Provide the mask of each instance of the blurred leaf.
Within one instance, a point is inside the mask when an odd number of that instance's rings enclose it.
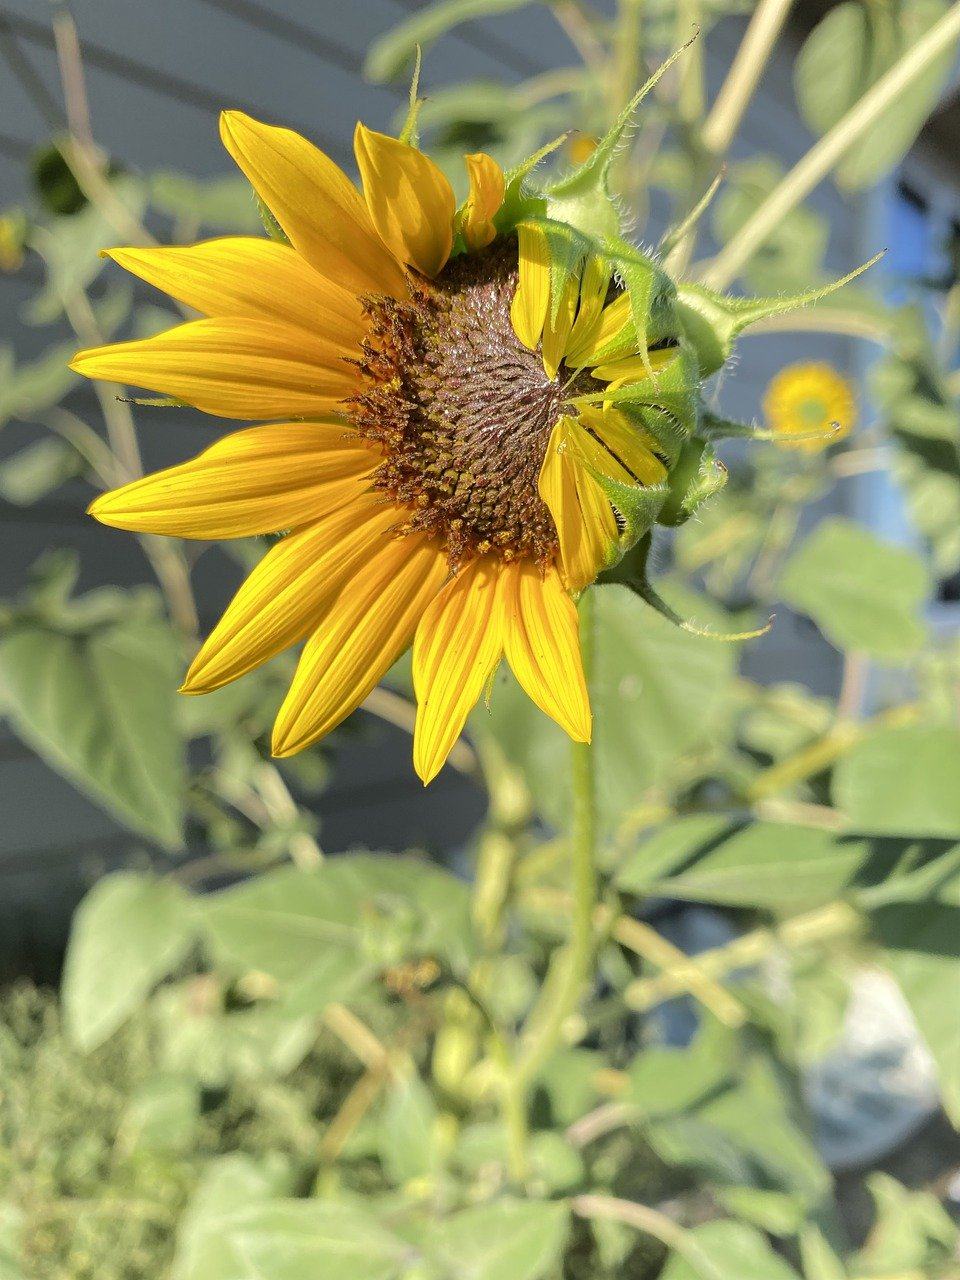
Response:
[[[957,1013],[957,993],[960,988],[960,907],[931,903],[889,905],[881,908],[874,914],[875,929],[884,948],[882,961],[896,979],[909,1005],[920,1031],[936,1062],[944,1107],[955,1125],[960,1125],[960,1018]]]
[[[306,1200],[269,1200],[258,1203],[235,1204],[195,1219],[187,1248],[181,1248],[174,1271],[175,1280],[250,1280],[254,1277],[269,1276],[271,1280],[305,1280],[341,1276],[350,1280],[401,1280],[410,1250],[404,1241],[380,1227],[374,1218],[353,1202]]]
[[[75,913],[66,957],[62,993],[65,1022],[73,1041],[87,1053],[111,1037],[155,985],[183,960],[195,941],[196,929],[191,901],[175,883],[128,873],[118,873],[100,880]]]
[[[913,1272],[918,1275],[936,1275],[939,1267],[955,1260],[959,1229],[936,1197],[928,1191],[909,1190],[887,1174],[875,1171],[867,1177],[867,1185],[875,1203],[876,1216],[867,1241],[854,1260],[855,1274],[880,1275]]]
[[[805,1280],[845,1280],[847,1273],[841,1260],[818,1226],[813,1222],[803,1225],[799,1235],[799,1243]]]
[[[0,1202],[0,1280],[27,1280],[26,1261],[23,1256],[22,1239],[24,1216],[21,1210],[13,1204]]]
[[[687,754],[715,747],[731,707],[731,681],[736,659],[736,647],[680,631],[621,585],[609,585],[596,592],[597,653],[591,695],[595,721],[594,743],[597,765],[600,816],[604,828],[610,832],[651,786],[665,782]],[[556,784],[567,768],[569,740],[527,698],[504,669],[494,683],[490,711],[478,710],[471,722],[476,733],[492,732],[510,761],[523,770],[542,814],[562,828],[569,796],[565,787]],[[704,598],[668,589],[665,593],[686,616],[714,619]]]
[[[735,1280],[793,1280],[797,1280],[797,1273],[773,1251],[762,1234],[752,1227],[732,1221],[707,1222],[686,1232],[686,1244],[682,1252],[673,1250],[659,1280]]]
[[[690,1045],[682,1047],[652,1046],[641,1051],[628,1068],[629,1084],[623,1098],[636,1104],[647,1117],[684,1113],[730,1083],[732,1066],[731,1055],[736,1042],[729,1032],[713,1019],[705,1020],[697,1035]]]
[[[504,1199],[487,1204],[466,1209],[439,1223],[430,1233],[429,1255],[438,1267],[443,1280],[503,1280],[541,1280],[556,1273],[568,1228],[568,1211],[562,1203],[528,1200]]]
[[[262,229],[255,196],[248,182],[241,176],[202,180],[181,173],[162,171],[152,175],[149,181],[149,197],[151,205],[158,211],[183,222],[190,228],[203,227],[236,233],[260,234]]]
[[[472,948],[468,887],[439,868],[410,857],[355,854],[329,860],[313,871],[281,870],[207,898],[202,916],[216,957],[230,966],[263,970],[282,983],[291,1002],[303,1010],[343,998],[377,970],[409,956],[440,955],[457,970],[464,966]]]
[[[824,134],[861,98],[867,89],[948,10],[943,0],[895,0],[887,5],[844,3],[829,11],[807,38],[796,61],[794,73],[797,98],[804,119],[815,133]],[[872,125],[837,167],[837,182],[849,190],[860,190],[875,182],[905,155],[937,102],[955,60],[955,45],[934,61],[921,78],[913,81]]]
[[[921,646],[925,633],[920,613],[931,588],[923,563],[912,553],[876,538],[872,533],[848,520],[836,517],[824,520],[786,563],[778,586],[785,603],[812,617],[826,636],[838,648],[859,651],[890,663],[905,660]]]
[[[392,1082],[389,1088],[379,1126],[378,1149],[386,1174],[394,1184],[401,1187],[415,1179],[434,1175],[438,1170],[438,1156],[436,1128],[438,1113],[430,1091],[417,1073],[411,1069]]]
[[[738,829],[722,818],[699,816],[678,819],[656,833],[650,840],[631,853],[621,866],[617,878],[621,889],[697,901],[786,912],[803,911],[831,901],[849,884],[870,854],[869,842],[839,838],[824,829],[758,822]]]
[[[68,480],[80,474],[84,468],[83,460],[73,447],[63,440],[55,437],[46,437],[27,447],[0,463],[0,497],[19,506],[29,506],[55,490]]]
[[[158,1075],[150,1079],[133,1094],[127,1106],[118,1137],[119,1144],[125,1151],[142,1150],[155,1150],[186,1154],[191,1148],[196,1138],[199,1119],[199,1093],[195,1083],[179,1077]]]
[[[76,352],[76,343],[56,344],[35,361],[16,365],[12,351],[0,348],[0,427],[11,419],[31,421],[61,400],[79,378],[68,367],[68,362]]]
[[[64,300],[73,297],[96,279],[103,267],[105,261],[99,257],[99,250],[117,244],[117,231],[95,206],[89,204],[73,217],[56,219],[45,231],[39,246],[45,261],[46,281],[43,290],[32,300],[27,309],[27,317],[33,324],[46,324],[58,319],[62,313]],[[133,178],[125,177],[112,183],[114,193],[135,220],[141,217],[146,201],[143,185]]]
[[[176,726],[175,707],[179,655],[177,643],[167,624],[158,618],[129,613],[114,620],[92,619],[89,628],[63,631],[40,621],[25,620],[12,626],[0,641],[0,706],[18,735],[50,764],[132,828],[170,848],[180,847],[185,801],[185,777],[182,738]],[[76,602],[76,609],[95,608],[102,597],[94,592]]]
[[[850,749],[838,762],[833,775],[831,789],[835,805],[846,815],[852,827],[859,831],[889,835],[959,837],[960,831],[960,731],[947,728],[911,726],[878,730]]]
[[[372,43],[366,55],[364,73],[368,78],[376,80],[391,80],[402,76],[414,58],[418,45],[426,47],[452,28],[476,18],[498,13],[504,13],[524,7],[530,0],[439,0],[425,6],[420,6],[420,10]]]

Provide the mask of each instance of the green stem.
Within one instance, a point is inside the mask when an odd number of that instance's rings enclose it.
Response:
[[[515,1071],[520,1087],[525,1090],[560,1044],[565,1022],[576,1010],[588,981],[594,946],[593,918],[596,901],[595,847],[596,839],[594,755],[591,744],[574,743],[571,757],[572,816],[571,831],[571,859],[573,910],[569,942],[554,956],[538,1001],[529,1017]],[[584,668],[589,682],[594,653],[594,601],[592,592],[586,592],[580,602],[581,640]]]

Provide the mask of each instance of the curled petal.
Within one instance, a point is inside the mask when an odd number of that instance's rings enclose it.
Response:
[[[550,294],[550,262],[546,237],[541,228],[520,224],[518,229],[519,249],[519,278],[511,309],[512,326],[519,341],[530,350],[535,350],[540,340],[549,308]]]
[[[448,259],[452,247],[455,198],[449,182],[433,161],[416,148],[358,124],[355,133],[355,154],[363,182],[364,194],[369,215],[382,241],[398,259],[430,278],[436,276]]]
[[[468,251],[477,251],[489,245],[496,236],[493,220],[502,205],[505,191],[505,178],[502,170],[495,160],[487,154],[481,152],[464,155],[469,181],[469,192],[463,208],[461,230]]]
[[[618,529],[612,509],[602,490],[583,465],[582,455],[576,449],[577,433],[585,434],[572,418],[561,417],[553,429],[539,477],[538,488],[541,497],[551,512],[557,531],[563,577],[568,590],[578,591],[595,579],[597,575],[612,559],[617,543]]]

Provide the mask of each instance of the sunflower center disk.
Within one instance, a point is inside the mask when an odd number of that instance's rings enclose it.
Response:
[[[579,374],[570,387],[570,373],[562,365],[555,380],[547,380],[539,352],[528,351],[514,335],[509,313],[518,278],[516,241],[509,241],[481,253],[455,258],[434,282],[413,282],[409,301],[378,297],[364,300],[371,327],[360,363],[364,388],[350,405],[358,431],[384,448],[385,456],[374,483],[398,502],[411,505],[415,512],[403,531],[426,530],[443,539],[453,568],[479,554],[498,552],[504,559],[531,558],[543,563],[553,558],[558,546],[553,521],[536,488],[550,434],[568,396],[596,388],[590,375]]]

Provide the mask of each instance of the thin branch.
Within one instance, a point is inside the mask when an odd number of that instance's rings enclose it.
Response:
[[[755,10],[722,86],[703,126],[701,140],[704,147],[718,159],[726,154],[766,67],[773,48],[789,12],[793,0],[761,0]]]
[[[586,1194],[573,1197],[569,1203],[573,1212],[583,1218],[621,1222],[651,1236],[686,1259],[703,1280],[730,1280],[729,1273],[724,1273],[705,1253],[685,1229],[672,1218],[657,1209],[635,1202],[598,1194]]]
[[[806,198],[867,131],[960,35],[960,0],[956,0],[947,13],[924,34],[803,157],[719,253],[702,277],[702,282],[715,290],[728,286],[781,221]]]

